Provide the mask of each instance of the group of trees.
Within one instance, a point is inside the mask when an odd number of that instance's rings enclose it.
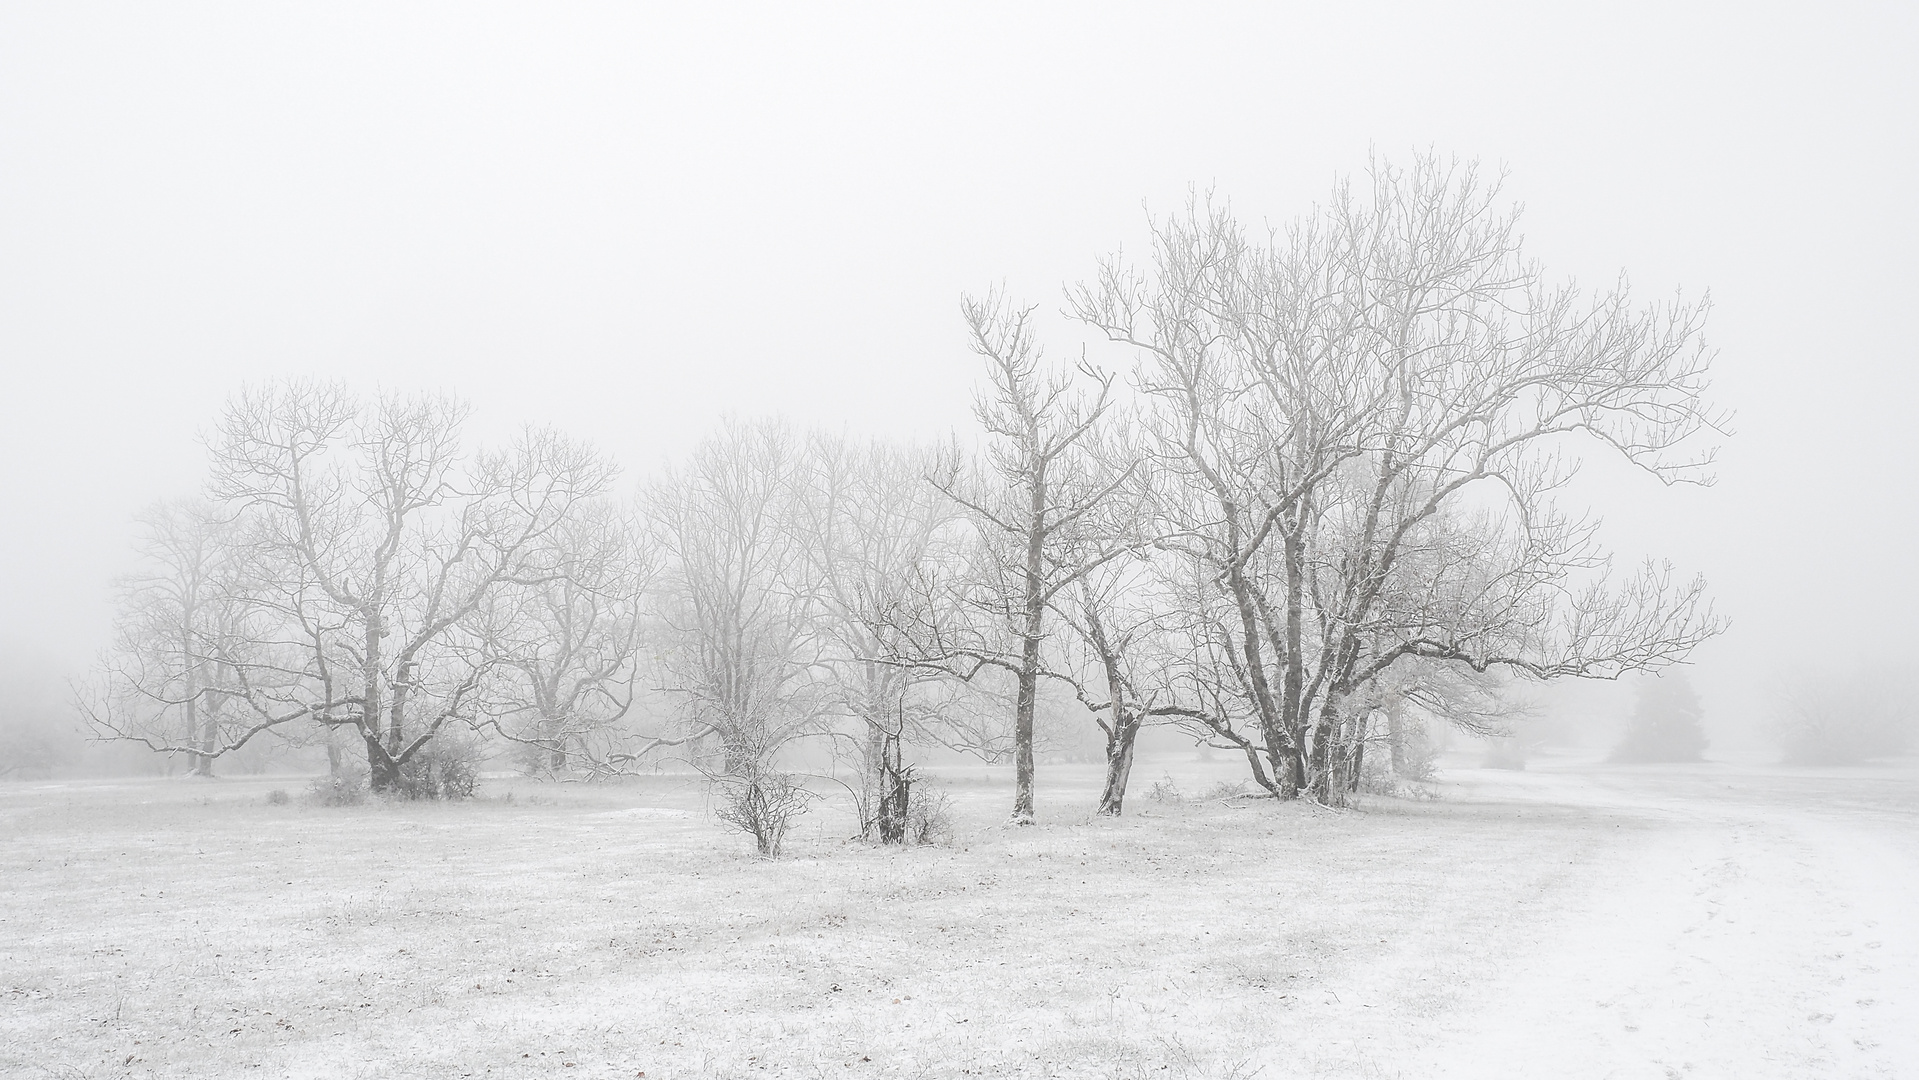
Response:
[[[1919,710],[1914,707],[1904,672],[1879,667],[1846,673],[1806,672],[1775,690],[1772,727],[1786,762],[1807,765],[1853,764],[1873,758],[1907,752],[1919,734]]]
[[[551,433],[530,432],[504,451],[462,456],[459,405],[441,398],[351,399],[337,388],[296,384],[241,394],[218,425],[208,498],[155,511],[143,525],[151,571],[125,584],[121,639],[92,710],[104,729],[207,764],[265,732],[339,733],[362,748],[375,790],[398,790],[443,731],[481,729],[530,746],[547,769],[606,775],[676,744],[751,805],[790,792],[777,761],[796,738],[847,748],[862,764],[862,818],[884,840],[906,834],[914,747],[938,743],[1016,762],[1015,821],[1033,820],[1035,716],[1047,699],[1082,711],[1106,733],[1108,776],[1100,811],[1120,813],[1140,729],[1166,723],[1243,756],[1253,781],[1274,796],[1340,803],[1357,784],[1370,746],[1390,752],[1423,716],[1483,729],[1506,678],[1610,677],[1676,662],[1718,629],[1701,585],[1656,564],[1616,577],[1591,525],[1553,502],[1584,455],[1611,454],[1665,483],[1703,481],[1710,456],[1685,451],[1717,423],[1707,404],[1703,304],[1635,303],[1623,284],[1590,296],[1550,281],[1522,252],[1514,216],[1473,167],[1422,157],[1407,171],[1383,166],[1285,229],[1253,231],[1206,198],[1155,221],[1144,261],[1104,260],[1095,279],[1067,290],[1065,314],[1116,358],[1109,368],[1049,362],[1034,309],[996,294],[964,304],[969,340],[985,367],[979,452],[802,435],[776,422],[728,424],[631,500],[613,498],[613,468],[591,450]]]
[[[525,717],[533,732],[564,719],[596,690],[589,653],[605,628],[583,627],[590,641],[556,649],[548,632],[568,589],[602,589],[610,608],[621,599],[620,568],[606,566],[594,501],[607,491],[614,471],[591,451],[549,433],[530,432],[505,451],[463,457],[458,441],[465,408],[451,399],[385,397],[363,404],[333,385],[301,384],[242,393],[229,405],[214,436],[210,498],[160,505],[141,518],[145,571],[123,582],[118,636],[100,692],[86,703],[97,727],[167,752],[184,753],[199,771],[267,732],[315,728],[337,748],[338,732],[364,753],[371,788],[385,793],[432,780],[419,773],[441,731]],[[559,700],[550,691],[570,677],[573,684]]]

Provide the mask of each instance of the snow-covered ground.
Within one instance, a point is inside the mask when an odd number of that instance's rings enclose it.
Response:
[[[1919,1077],[1919,769],[1886,767],[1818,772],[1738,765],[1621,768],[1551,759],[1524,773],[1452,770],[1434,800],[1373,800],[1362,813],[1243,800],[1152,801],[1145,793],[1163,773],[1190,796],[1233,776],[1230,763],[1142,762],[1126,819],[1090,820],[1098,776],[1086,766],[1042,770],[1041,826],[1001,826],[1011,793],[1001,770],[943,769],[959,820],[953,846],[884,851],[842,841],[850,823],[830,801],[807,819],[785,859],[763,862],[706,815],[697,784],[672,776],[609,789],[497,782],[473,805],[325,808],[302,805],[296,780],[0,784],[0,1076],[517,1076],[1656,1077]],[[266,803],[275,786],[294,792],[292,805]]]
[[[1474,1077],[1919,1077],[1919,804],[1909,774],[1885,770],[1816,774],[1722,767],[1561,771],[1523,775],[1524,783],[1480,785],[1483,793],[1513,800],[1542,799],[1592,808],[1594,826],[1625,816],[1657,823],[1618,856],[1603,888],[1567,897],[1552,922],[1528,928],[1526,945],[1480,986],[1425,1059],[1436,1067],[1405,1069],[1407,1075]]]

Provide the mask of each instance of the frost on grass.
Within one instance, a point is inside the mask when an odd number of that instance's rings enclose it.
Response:
[[[1537,764],[1530,772],[1456,772],[1443,801],[1370,800],[1365,813],[1336,813],[1267,799],[1189,802],[1132,818],[1095,818],[1099,769],[1047,769],[1037,827],[1004,828],[1005,783],[949,783],[956,837],[945,847],[858,844],[852,811],[824,800],[788,831],[781,860],[753,858],[707,810],[700,778],[667,776],[619,786],[540,788],[543,800],[390,803],[369,814],[263,801],[274,781],[0,787],[0,1001],[0,1075],[143,1076],[710,1076],[1314,1077],[1639,1075],[1654,1060],[1697,1076],[1899,1075],[1916,942],[1896,903],[1914,887],[1910,771],[1825,779],[1697,766],[1658,781]],[[1229,772],[1187,766],[1171,782],[1202,793]]]

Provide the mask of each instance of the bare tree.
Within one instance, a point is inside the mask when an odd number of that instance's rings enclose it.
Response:
[[[612,504],[602,501],[586,505],[534,545],[531,553],[539,575],[497,591],[476,611],[472,621],[496,670],[493,727],[537,756],[531,764],[555,776],[577,766],[593,774],[618,770],[637,756],[634,748],[613,730],[634,703],[645,592],[657,568],[631,522]]]
[[[1083,383],[1068,372],[1048,369],[1034,335],[1031,307],[1017,308],[997,294],[963,303],[973,349],[986,363],[991,389],[978,397],[975,413],[991,440],[987,457],[990,474],[963,490],[955,478],[942,482],[941,489],[971,512],[981,538],[978,576],[968,591],[969,601],[986,618],[987,630],[968,641],[952,636],[927,651],[969,678],[989,667],[1010,672],[1017,685],[1014,719],[1016,788],[1012,822],[1029,825],[1034,819],[1034,720],[1049,606],[1056,596],[1096,566],[1119,555],[1125,548],[1101,544],[1087,535],[1095,529],[1091,516],[1128,478],[1090,450],[1091,441],[1113,404],[1111,376],[1082,367]]]
[[[819,678],[825,645],[818,620],[819,603],[805,576],[805,554],[793,528],[803,464],[799,443],[782,423],[727,423],[679,468],[648,491],[646,507],[663,560],[658,589],[660,628],[658,654],[666,689],[678,697],[689,737],[717,736],[723,752],[720,776],[763,771],[786,742],[817,729],[830,703]]]
[[[1160,612],[1150,602],[1150,569],[1143,558],[1108,562],[1077,580],[1065,603],[1054,601],[1063,621],[1072,628],[1085,655],[1083,660],[1067,659],[1064,675],[1105,735],[1105,775],[1097,813],[1115,817],[1122,812],[1139,733],[1156,714],[1157,701],[1151,685],[1139,670],[1143,657],[1164,655],[1158,647]]]
[[[1124,478],[1122,483],[1102,488],[1103,497],[1071,538],[1065,564],[1081,569],[1070,588],[1054,593],[1048,605],[1070,632],[1055,653],[1057,662],[1043,674],[1070,686],[1080,703],[1091,711],[1105,738],[1105,778],[1098,806],[1101,816],[1121,814],[1140,732],[1151,723],[1189,723],[1197,718],[1171,686],[1182,657],[1183,640],[1167,613],[1178,610],[1176,590],[1169,587],[1168,572],[1178,574],[1178,561],[1154,548],[1155,481],[1142,452],[1128,441],[1135,426],[1130,413],[1118,413],[1089,441],[1088,450],[1102,465],[1105,476]]]
[[[227,741],[251,726],[248,713],[234,699],[244,696],[241,669],[260,664],[259,619],[245,596],[248,572],[239,523],[218,507],[200,498],[155,503],[137,515],[136,543],[142,569],[118,579],[114,646],[104,662],[101,681],[81,703],[97,732],[186,757],[191,775],[212,776],[214,761]]]
[[[1481,738],[1509,738],[1539,710],[1515,691],[1520,677],[1497,668],[1482,672],[1463,665],[1414,658],[1397,663],[1368,682],[1355,697],[1352,710],[1355,727],[1349,745],[1348,790],[1358,791],[1367,770],[1365,757],[1375,749],[1385,750],[1384,766],[1373,772],[1383,790],[1396,791],[1402,782],[1430,780],[1436,751],[1431,732],[1433,724]]]
[[[1257,242],[1222,207],[1195,200],[1183,214],[1155,221],[1150,272],[1107,260],[1097,281],[1070,293],[1077,317],[1137,351],[1156,463],[1185,493],[1165,505],[1161,546],[1203,565],[1230,608],[1230,619],[1198,618],[1226,649],[1211,651],[1210,682],[1232,692],[1255,725],[1274,793],[1337,801],[1351,760],[1361,691],[1397,663],[1417,658],[1552,677],[1608,677],[1677,660],[1716,629],[1700,582],[1677,583],[1659,566],[1613,585],[1589,524],[1562,515],[1552,500],[1573,465],[1569,440],[1584,439],[1582,452],[1614,455],[1667,483],[1705,481],[1710,455],[1685,455],[1682,444],[1721,425],[1704,401],[1709,356],[1700,341],[1704,304],[1636,305],[1623,285],[1592,298],[1548,281],[1521,253],[1515,218],[1473,168],[1422,156],[1408,172],[1378,165],[1363,194],[1342,183],[1325,209]]]
[[[954,565],[959,532],[956,508],[928,480],[941,471],[942,453],[932,450],[817,436],[810,439],[796,525],[807,556],[807,576],[818,600],[820,624],[827,644],[825,671],[840,705],[859,725],[862,831],[888,844],[908,841],[912,772],[903,753],[908,742],[931,742],[972,749],[978,744],[965,727],[953,724],[952,696],[944,673],[919,664],[912,628],[935,619],[928,609],[942,598],[941,576]]]
[[[816,797],[795,774],[780,771],[759,761],[746,761],[738,764],[734,771],[714,778],[721,800],[714,813],[721,821],[753,837],[760,855],[773,858],[781,853],[783,842],[794,821]]]
[[[251,724],[215,750],[232,750],[257,733],[301,720],[353,730],[363,744],[375,792],[403,791],[403,770],[450,724],[474,724],[494,710],[485,699],[492,659],[471,632],[470,619],[502,590],[554,580],[557,571],[539,557],[544,543],[586,502],[607,488],[613,469],[591,451],[549,432],[529,431],[505,451],[461,458],[458,441],[466,407],[450,398],[383,396],[364,406],[333,385],[294,384],[244,392],[228,406],[214,439],[214,491],[229,508],[250,512],[250,557],[260,569],[248,601],[272,627],[272,664],[242,665],[238,672]]]
[[[1896,670],[1865,668],[1845,674],[1833,672],[1803,672],[1771,688],[1770,724],[1786,763],[1812,765],[1854,764],[1877,757],[1903,753],[1913,744],[1915,731],[1919,731],[1919,711],[1911,703],[1908,673]]]

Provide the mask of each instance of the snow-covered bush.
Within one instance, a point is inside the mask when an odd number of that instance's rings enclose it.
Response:
[[[478,740],[442,735],[421,749],[401,766],[397,795],[406,800],[459,800],[471,798],[477,790],[480,768],[485,756],[483,744]]]
[[[782,772],[756,762],[749,761],[740,764],[733,773],[715,776],[713,780],[718,803],[714,813],[719,820],[754,837],[759,855],[776,856],[791,825],[815,797],[793,774]]]
[[[1205,791],[1200,798],[1205,801],[1225,801],[1245,797],[1251,794],[1250,782],[1243,780],[1221,781],[1214,784]]]
[[[913,788],[913,794],[908,813],[907,836],[909,842],[919,845],[949,844],[954,834],[954,822],[951,802],[944,792],[926,786],[923,781]]]
[[[332,776],[317,778],[309,785],[307,799],[311,804],[328,807],[357,805],[365,801],[368,793],[367,772],[362,769],[358,771],[346,770]]]

